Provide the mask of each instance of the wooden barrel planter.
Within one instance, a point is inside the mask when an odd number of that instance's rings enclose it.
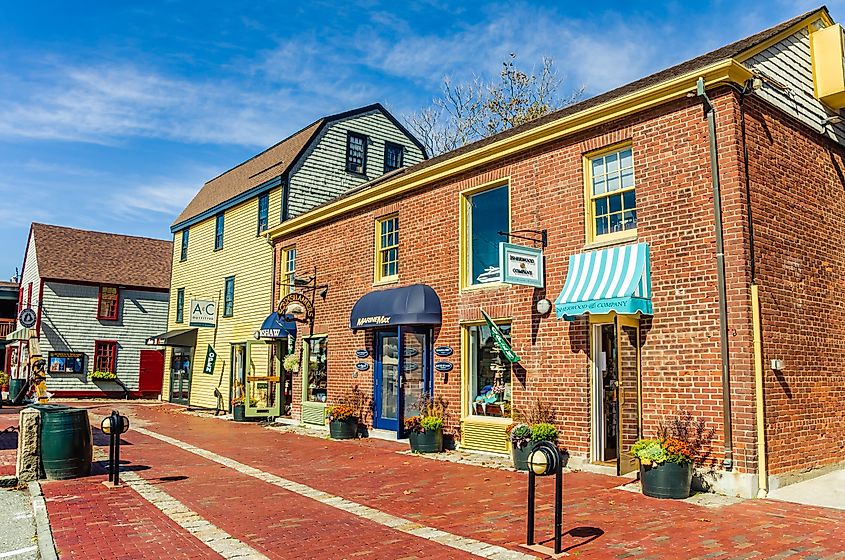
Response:
[[[57,405],[35,405],[41,413],[41,459],[45,475],[50,480],[62,480],[88,476],[91,470],[93,446],[88,410]]]
[[[437,453],[442,451],[443,447],[443,435],[442,428],[434,431],[412,432],[408,434],[411,450],[418,453]]]
[[[333,420],[329,424],[329,429],[331,438],[340,440],[353,439],[357,438],[358,426],[358,418],[352,418],[342,421]]]
[[[647,466],[640,465],[640,477],[643,494],[647,496],[659,498],[682,499],[689,497],[690,493],[693,468],[691,464],[680,464],[668,462],[655,465]]]

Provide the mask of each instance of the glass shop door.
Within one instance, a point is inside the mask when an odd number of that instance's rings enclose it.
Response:
[[[190,387],[191,379],[191,358],[192,348],[186,347],[173,347],[171,355],[170,370],[170,402],[187,405],[189,404]]]
[[[431,329],[418,329],[403,327],[396,331],[376,331],[375,337],[374,384],[374,427],[394,431],[403,437],[402,426],[404,419],[419,414],[419,401],[423,393],[431,394],[432,383],[431,362]]]

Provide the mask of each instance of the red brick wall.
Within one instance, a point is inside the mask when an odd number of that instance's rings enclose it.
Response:
[[[651,244],[654,319],[643,321],[645,343],[642,354],[642,411],[644,434],[652,436],[659,420],[681,407],[704,419],[714,431],[712,460],[722,458],[722,393],[713,206],[707,128],[700,102],[686,99],[664,107],[561,140],[360,211],[278,241],[277,248],[297,245],[297,272],[308,275],[316,265],[319,282],[331,285],[325,302],[317,300],[315,333],[329,333],[330,403],[354,383],[371,393],[371,371],[353,378],[356,348],[372,348],[372,335],[348,329],[349,312],[357,299],[373,288],[374,219],[398,209],[400,221],[400,284],[427,283],[437,291],[443,307],[443,325],[435,331],[435,345],[450,345],[456,350],[450,360],[456,365],[444,385],[436,372],[435,391],[451,401],[453,414],[460,410],[460,322],[479,319],[478,308],[513,320],[513,346],[522,359],[514,375],[514,404],[518,409],[537,396],[555,404],[562,443],[574,455],[588,456],[590,443],[589,328],[585,318],[571,323],[534,313],[534,302],[543,297],[555,301],[565,281],[569,255],[585,250],[583,154],[627,139],[633,143],[638,207],[638,238]],[[546,251],[546,291],[520,287],[458,292],[459,192],[501,178],[510,178],[512,229],[549,229],[549,245]],[[740,470],[753,469],[754,427],[750,321],[741,158],[735,96],[724,92],[714,97],[719,117],[718,133],[724,205],[733,374],[735,459]],[[298,379],[293,394],[299,395]]]
[[[752,98],[749,102],[747,119],[757,272],[762,311],[769,467],[772,474],[813,468],[845,459],[845,309],[843,291],[845,278],[845,151],[839,146],[806,129],[767,105]],[[785,361],[785,369],[779,373],[770,369],[770,361],[776,357]]]

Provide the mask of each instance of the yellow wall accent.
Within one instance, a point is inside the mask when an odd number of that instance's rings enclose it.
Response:
[[[726,83],[744,84],[752,76],[751,72],[736,60],[726,59],[700,69],[544,124],[449,158],[434,164],[370,187],[291,219],[268,231],[273,239],[289,235],[299,230],[365,206],[385,198],[392,197],[490,162],[495,161],[532,148],[667,102],[686,97],[688,93],[695,91],[697,78],[703,77],[707,88]]]
[[[821,20],[822,24],[828,27],[835,24],[825,8],[816,11],[800,21],[779,33],[773,37],[738,55],[735,59],[741,63],[768,49],[775,44],[778,43],[816,21]]]
[[[190,226],[188,256],[184,262],[179,260],[180,243],[175,243],[172,263],[171,294],[179,288],[185,288],[184,323],[176,323],[176,297],[171,298],[168,316],[168,329],[189,328],[191,299],[216,299],[218,313],[217,328],[199,327],[196,347],[192,358],[190,404],[196,406],[215,407],[214,389],[220,384],[220,390],[224,397],[224,405],[228,407],[231,367],[231,344],[254,341],[253,334],[274,307],[272,299],[273,273],[273,249],[263,234],[257,236],[258,196],[225,211],[224,242],[222,250],[214,251],[215,216]],[[248,374],[266,375],[269,363],[269,345],[261,343],[252,345]],[[235,277],[235,293],[232,317],[223,317],[223,301],[224,279],[229,276]],[[269,191],[269,220],[278,221],[281,214],[282,188]],[[205,354],[210,343],[219,354],[213,375],[203,373]],[[171,349],[167,350],[166,355],[163,399],[169,399],[169,376]],[[173,238],[181,241],[181,233],[177,233]]]
[[[845,35],[841,26],[837,24],[832,26],[814,31],[810,36],[811,54],[815,97],[824,104],[834,109],[840,109],[845,107]]]

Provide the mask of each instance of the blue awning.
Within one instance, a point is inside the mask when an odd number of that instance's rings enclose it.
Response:
[[[567,277],[562,291],[555,303],[557,318],[572,320],[577,316],[587,313],[603,314],[607,313],[652,315],[649,246],[646,242],[578,254],[570,256]]]
[[[286,338],[289,336],[296,338],[297,326],[292,316],[287,316],[274,312],[264,320],[258,332],[258,339],[271,339]]]
[[[366,328],[391,326],[396,325],[439,325],[441,321],[441,306],[439,298],[433,288],[427,285],[418,284],[409,286],[370,292],[361,297],[353,307],[350,318],[350,326],[353,330]]]

